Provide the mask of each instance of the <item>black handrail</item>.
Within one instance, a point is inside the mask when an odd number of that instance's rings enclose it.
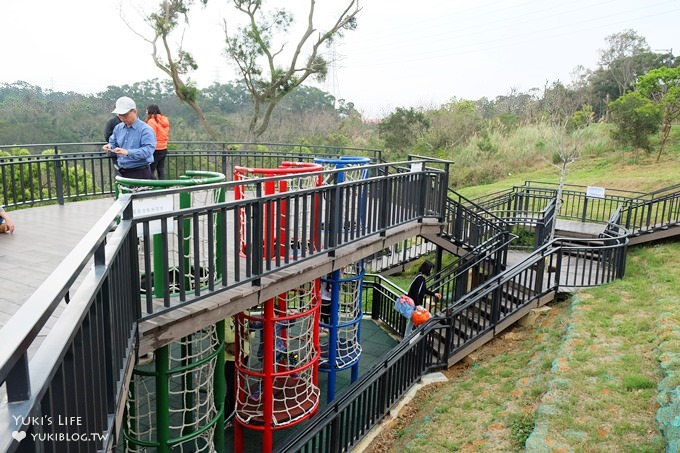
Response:
[[[123,197],[113,205],[66,259],[0,331],[0,336],[6,342],[0,352],[0,385],[4,383],[11,405],[0,408],[0,420],[17,421],[36,414],[46,417],[81,416],[83,407],[93,417],[81,426],[86,432],[103,434],[97,446],[105,450],[114,442],[125,397],[124,391],[137,346],[137,324],[146,310],[145,318],[197,301],[239,285],[256,283],[261,277],[310,259],[318,253],[330,254],[339,248],[366,238],[384,235],[386,230],[407,223],[419,223],[428,217],[440,217],[440,211],[430,212],[431,204],[422,199],[438,198],[448,176],[440,170],[424,169],[418,172],[401,172],[402,163],[367,166],[369,170],[379,175],[362,180],[266,195],[259,198],[210,203],[167,213],[133,216],[132,204],[149,198],[216,189],[231,190],[243,182],[237,181],[203,186],[138,193]],[[263,241],[255,239],[243,250],[236,235],[234,243],[215,248],[209,256],[245,253],[248,267],[243,274],[217,274],[218,267],[208,266],[206,287],[197,285],[190,291],[183,278],[179,279],[180,296],[170,297],[167,278],[163,280],[162,306],[156,307],[148,290],[142,302],[140,295],[141,275],[151,275],[147,245],[138,250],[138,230],[145,245],[151,244],[151,222],[161,222],[161,253],[166,261],[169,255],[167,224],[172,223],[177,229],[180,238],[185,218],[195,224],[204,217],[210,225],[218,225],[228,214],[237,219],[241,208],[256,214],[244,216],[244,230],[253,238],[262,237],[264,213],[282,212],[284,205],[291,216],[290,224],[304,230],[303,219],[307,219],[308,237],[315,237],[313,228],[324,226],[315,250],[268,255],[253,245]],[[40,346],[34,359],[28,361],[28,350],[51,314],[81,275],[85,277],[70,301],[58,324]],[[18,429],[31,436],[38,427],[13,422],[0,427],[0,451],[17,447],[10,433]],[[294,186],[293,176],[258,179],[254,184],[261,185],[284,180]],[[340,197],[348,209],[334,210],[322,204]],[[362,194],[381,193],[382,198],[367,207]],[[76,373],[62,365],[76,356],[81,359]],[[314,203],[321,203],[318,212],[325,216],[308,215],[306,207]],[[351,225],[366,215],[384,222],[361,222],[348,230],[343,225]],[[64,401],[56,405],[52,400],[55,391],[64,396]],[[292,206],[300,206],[303,218],[294,217]],[[109,226],[120,217],[120,223],[109,237]],[[64,389],[74,381],[83,384],[77,393],[74,387]],[[428,181],[430,194],[422,193],[423,179]],[[320,177],[343,170],[329,170],[316,174]],[[194,230],[193,244],[201,239],[198,230]],[[218,230],[226,240],[232,231]],[[89,273],[88,265],[92,261],[95,269]],[[206,233],[210,238],[214,231],[209,227]]]
[[[108,158],[101,150],[102,143],[92,142],[88,143],[67,143],[0,146],[0,150],[27,149],[28,155],[0,156],[0,180],[2,187],[0,202],[7,209],[34,206],[38,204],[63,203],[69,200],[77,201],[87,197],[109,196],[115,193],[115,170],[112,159]],[[171,142],[167,158],[168,178],[176,179],[190,170],[219,171],[231,179],[234,166],[276,168],[284,161],[311,161],[319,157],[359,156],[370,158],[373,163],[382,162],[382,156],[379,150],[347,147],[309,146],[269,143],[261,144],[221,142]]]

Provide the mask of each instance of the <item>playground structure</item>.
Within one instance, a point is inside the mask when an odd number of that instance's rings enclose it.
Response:
[[[151,294],[155,297],[164,297],[164,288],[168,288],[170,294],[175,295],[207,286],[211,269],[216,281],[221,274],[222,266],[219,254],[210,254],[209,249],[218,250],[221,236],[217,231],[224,226],[218,217],[209,226],[205,217],[194,219],[190,216],[178,216],[175,222],[164,222],[158,221],[149,225],[148,232],[141,228],[137,231],[141,248],[151,248],[152,260],[140,260],[140,268],[142,272],[141,290],[143,294]],[[224,190],[207,187],[203,190],[176,193],[138,200],[133,203],[134,215],[150,215],[166,212],[173,212],[194,207],[205,206],[224,201]],[[223,182],[226,178],[223,173],[189,170],[178,180],[144,180],[116,177],[117,195],[142,191],[185,187]],[[214,238],[214,244],[207,243],[208,238]],[[208,228],[213,228],[212,234],[207,234]],[[200,241],[194,239],[201,237]]]
[[[223,330],[214,325],[154,351],[151,363],[136,366],[130,383],[123,436],[127,451],[146,451],[150,446],[164,452],[177,448],[193,451],[211,451],[216,427],[222,419],[221,402],[224,398],[224,384],[218,385],[219,392],[215,392],[215,370],[225,360],[218,355],[223,354]],[[175,296],[206,286],[211,273],[219,278],[221,267],[218,254],[209,254],[208,250],[219,246],[218,229],[223,227],[218,219],[209,225],[205,218],[195,219],[179,215],[170,222],[150,224],[147,228],[138,228],[139,248],[151,252],[152,260],[139,258],[141,273],[140,292],[147,297],[147,304],[153,304],[152,297],[163,297],[166,287],[168,294]],[[203,190],[175,193],[134,201],[133,208],[134,215],[151,215],[161,212],[174,212],[224,201],[224,190],[209,188]],[[116,177],[118,195],[143,191],[177,188],[223,182],[226,176],[217,172],[188,171],[178,180],[143,180]],[[210,245],[205,238],[216,238]],[[207,229],[213,229],[212,234],[207,234]]]
[[[223,361],[223,323],[218,323],[156,350],[154,361],[146,365],[137,365],[133,373],[128,394],[125,423],[123,430],[123,443],[126,452],[144,452],[151,448],[158,452],[177,451],[208,452],[222,451],[224,444],[221,404],[224,399],[224,383],[215,378],[217,368]]]
[[[353,181],[366,179],[368,175],[368,169],[365,167],[370,163],[370,159],[366,157],[350,156],[340,156],[337,158],[315,158],[313,163],[321,164],[324,170],[337,169],[342,169],[345,171],[328,174],[322,183],[329,184],[333,182],[331,178],[336,177],[336,182]]]
[[[362,287],[365,270],[362,260],[353,265],[333,272],[326,278],[319,279],[321,286],[327,288],[330,297],[326,302],[328,315],[321,317],[320,328],[325,329],[329,334],[320,341],[321,353],[320,370],[328,374],[327,401],[331,401],[335,398],[337,373],[351,368],[351,382],[357,381],[359,373],[359,361],[361,357],[362,347],[360,343],[360,324],[363,314],[361,306]],[[321,307],[322,314],[325,307]]]
[[[308,284],[297,289],[280,295],[248,312],[237,315],[237,345],[235,357],[236,374],[234,431],[236,451],[243,451],[243,427],[262,431],[262,449],[271,449],[273,431],[295,425],[309,418],[319,406],[318,368],[319,354],[317,321],[319,301],[314,285]]]
[[[278,168],[252,168],[238,166],[234,168],[234,181],[240,181],[244,183],[234,186],[234,200],[256,200],[264,196],[273,195],[290,191],[319,187],[322,183],[322,176],[314,173],[322,170],[322,165],[308,162],[282,162]],[[289,253],[306,255],[318,249],[318,237],[309,237],[305,235],[311,229],[299,228],[290,228],[286,219],[291,216],[290,209],[294,209],[302,214],[306,214],[311,209],[313,217],[319,215],[319,209],[318,205],[310,207],[305,205],[290,206],[286,200],[266,204],[264,208],[263,231],[263,259],[271,259],[276,256],[283,257]],[[243,208],[239,212],[239,224],[241,253],[244,257],[246,248],[252,244],[252,238],[246,228],[247,209]],[[263,178],[278,177],[282,178],[267,181],[263,183],[258,182]],[[314,221],[305,216],[306,221]]]
[[[243,428],[248,428],[261,431],[263,450],[270,449],[273,441],[273,431],[297,424],[311,417],[319,405],[318,368],[319,354],[318,331],[318,312],[320,304],[318,287],[310,282],[295,290],[283,293],[246,313],[240,313],[236,318],[237,347],[235,353],[235,389],[226,389],[235,392],[235,414],[234,421],[235,447],[237,451],[243,451]],[[286,258],[290,254],[302,254],[313,253],[319,249],[318,229],[314,228],[319,218],[319,204],[309,205],[273,200],[264,204],[262,255],[265,260]],[[234,167],[234,180],[245,182],[235,186],[234,199],[253,199],[320,186],[322,182],[320,174],[310,174],[322,170],[321,165],[307,162],[284,162],[276,169]],[[246,208],[239,211],[240,246],[242,255],[254,245],[245,228]],[[289,225],[292,209],[299,213],[291,218],[305,218],[304,225]],[[280,177],[260,184],[259,178]]]
[[[320,370],[328,374],[327,397],[328,403],[335,398],[337,377],[338,372],[351,368],[351,382],[357,381],[359,370],[359,362],[362,350],[360,342],[360,322],[363,314],[361,307],[361,293],[365,271],[363,259],[353,265],[333,272],[326,277],[319,279],[320,292],[327,295],[321,310],[322,314],[327,313],[321,318],[320,328],[329,334],[321,342],[321,353]],[[332,173],[324,180],[324,184],[351,182],[366,179],[369,173],[367,166],[371,160],[365,157],[341,156],[337,158],[315,158],[314,162],[323,165],[324,169],[344,170]],[[359,195],[358,218],[354,225],[343,225],[343,234],[349,234],[349,230],[363,227],[365,219],[365,193]],[[337,209],[343,209],[341,200]]]
[[[225,390],[233,393],[235,402],[233,414],[235,449],[243,450],[243,428],[261,431],[263,449],[272,445],[273,431],[295,425],[309,418],[319,408],[320,390],[318,384],[319,360],[323,357],[323,370],[328,373],[328,401],[335,397],[336,373],[352,367],[352,381],[357,379],[361,346],[359,342],[359,324],[361,320],[361,287],[363,279],[363,262],[332,274],[331,316],[323,326],[330,333],[321,348],[319,340],[320,278],[235,316],[236,343],[234,352],[235,386]],[[204,441],[213,435],[218,405],[213,383],[202,378],[205,367],[214,371],[219,367],[215,344],[196,332],[202,339],[196,344],[186,339],[157,350],[151,371],[141,364],[135,368],[129,396],[128,413],[124,438],[131,451],[149,446],[180,445],[178,439],[191,439],[191,450],[202,451],[210,445]],[[176,223],[152,224],[138,232],[141,248],[147,247],[152,236],[153,269],[148,272],[148,263],[140,262],[144,277],[141,286],[142,293],[160,297],[166,287],[170,294],[179,294],[207,284],[211,274],[219,278],[221,266],[218,253],[208,262],[207,244],[194,243],[191,229],[200,228],[200,238],[220,238],[219,229],[224,227],[218,219],[208,225],[206,221],[177,217]],[[367,173],[363,166],[369,158],[321,159],[316,163],[284,162],[276,169],[234,167],[234,180],[245,182],[234,187],[235,200],[254,199],[323,185],[322,177],[315,173],[332,164],[346,170],[335,173],[335,183],[365,178]],[[262,258],[266,260],[293,254],[313,253],[321,249],[319,224],[323,215],[317,202],[312,207],[283,201],[263,204]],[[135,214],[147,215],[224,201],[225,193],[208,188],[203,191],[162,196],[136,201]],[[225,175],[203,172],[192,172],[179,180],[168,181],[117,179],[119,194],[132,192],[223,181]],[[238,212],[241,257],[253,243],[245,228],[246,207]],[[310,227],[291,226],[287,223],[291,208],[299,211],[293,218],[307,218]],[[168,418],[157,416],[178,398],[186,404],[197,404],[192,408],[185,406],[171,410]],[[178,351],[180,372],[172,364],[172,351]],[[183,411],[182,425],[174,421],[175,413]],[[203,387],[202,399],[193,395],[198,385]],[[192,371],[189,378],[184,373],[196,366],[199,371]],[[258,183],[261,178],[270,178],[263,184]],[[214,229],[213,234],[205,234],[208,228]],[[164,401],[159,408],[153,401]],[[192,362],[198,356],[198,365]]]

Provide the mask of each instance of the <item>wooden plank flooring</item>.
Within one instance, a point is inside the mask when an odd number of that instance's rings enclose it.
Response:
[[[6,324],[9,319],[21,305],[43,282],[113,203],[113,197],[100,199],[16,210],[8,212],[15,224],[15,234],[0,234],[0,273],[0,328]],[[61,312],[57,310],[53,318]]]

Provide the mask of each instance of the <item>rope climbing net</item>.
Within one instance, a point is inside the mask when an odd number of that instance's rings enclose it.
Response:
[[[342,172],[332,173],[325,175],[323,182],[324,185],[332,184],[335,182],[346,182],[365,180],[368,176],[368,168],[365,167],[370,163],[370,159],[366,157],[345,156],[341,156],[337,158],[315,158],[314,162],[322,165],[323,170],[327,170],[342,169]]]
[[[245,425],[276,429],[294,424],[308,417],[318,405],[320,392],[317,383],[317,367],[319,355],[315,342],[316,322],[316,312],[319,306],[319,300],[313,282],[283,294],[237,316],[236,393],[236,420]]]
[[[213,325],[157,350],[153,361],[149,364],[136,366],[130,384],[126,406],[126,418],[124,428],[124,444],[126,452],[147,452],[150,448],[169,447],[174,452],[214,452],[213,440],[218,414],[214,393],[214,383],[217,360],[222,344]]]
[[[319,324],[321,328],[326,330],[330,333],[320,339],[321,357],[319,365],[321,369],[343,369],[353,365],[358,361],[361,355],[362,349],[359,339],[359,327],[363,315],[361,295],[365,270],[362,260],[344,268],[337,282],[328,278],[321,278],[321,285],[332,285],[337,283],[338,287],[337,308],[334,302],[330,301],[329,316]],[[326,310],[322,307],[322,313]]]
[[[317,187],[321,185],[321,176],[312,173],[322,170],[322,165],[306,162],[282,162],[278,168],[251,168],[238,166],[234,168],[234,180],[244,182],[234,186],[234,200],[255,200],[263,196]],[[305,233],[291,231],[291,226],[287,223],[288,218],[301,218],[311,207],[303,203],[295,206],[282,202],[282,204],[265,206],[263,232],[265,240],[265,256],[271,258],[277,253],[282,256],[292,250],[296,253],[302,253],[298,244],[289,244],[293,239],[287,237],[291,235],[298,237],[298,243]],[[240,208],[239,213],[239,225],[240,249],[243,257],[248,245],[247,222],[248,214],[245,208]],[[307,237],[303,242],[307,244],[308,249],[305,253],[310,252],[311,238]],[[291,209],[299,209],[299,213],[290,212]],[[282,177],[276,179],[262,180],[273,177]]]

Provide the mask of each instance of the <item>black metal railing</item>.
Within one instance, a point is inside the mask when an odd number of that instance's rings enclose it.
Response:
[[[136,328],[140,312],[136,264],[137,248],[135,236],[130,233],[132,226],[132,212],[130,203],[121,201],[114,204],[52,274],[21,307],[0,332],[4,343],[0,351],[0,383],[4,384],[8,404],[0,406],[0,419],[5,421],[0,428],[0,451],[12,451],[17,447],[10,433],[23,431],[31,441],[23,442],[22,448],[41,445],[60,451],[74,448],[89,452],[93,445],[106,452],[114,443],[124,399],[122,392],[135,360]],[[60,316],[29,362],[29,351],[38,338],[38,334],[67,294],[75,288],[74,282],[82,274],[86,274]],[[69,439],[64,439],[56,420],[80,420],[69,427],[76,430]],[[123,218],[117,230],[107,241],[108,227],[115,218]],[[34,420],[53,421],[41,423]]]
[[[135,193],[134,199],[140,202],[182,194],[190,196],[207,190],[225,192],[228,200],[161,213],[136,217],[141,244],[140,257],[140,272],[144,277],[143,284],[145,317],[204,298],[213,293],[226,290],[247,282],[258,283],[259,279],[281,269],[310,258],[321,252],[326,253],[372,235],[382,235],[387,229],[427,217],[438,218],[442,213],[432,207],[441,192],[440,186],[446,183],[446,175],[440,171],[424,169],[420,172],[402,172],[398,163],[367,166],[378,175],[361,180],[268,194],[270,186],[283,182],[289,187],[307,187],[309,175],[300,174],[251,180],[247,182],[234,181],[221,184]],[[246,183],[253,196],[239,200],[227,194],[240,193]],[[154,272],[155,267],[172,270],[166,276]],[[343,170],[329,170],[319,175],[331,175]]]
[[[658,230],[680,225],[680,187],[676,186],[668,188],[662,194],[654,193],[652,197],[648,199],[636,200],[630,200],[624,206],[621,215],[622,223],[632,234],[639,235],[645,233],[649,233]],[[676,191],[668,193],[666,191],[670,189]]]
[[[448,195],[446,199],[445,216],[445,228],[442,233],[452,241],[468,249],[476,247],[493,237],[509,230],[510,225],[504,220],[452,190],[448,188]]]
[[[367,271],[373,273],[398,272],[404,271],[409,263],[436,250],[436,245],[420,236],[416,236],[399,242],[364,259],[365,266]]]
[[[446,367],[448,352],[445,344],[439,339],[446,338],[450,328],[446,319],[432,319],[425,325],[416,329],[408,341],[401,342],[380,361],[348,388],[346,392],[332,402],[300,430],[275,447],[276,452],[334,452],[349,451],[375,426],[380,423],[389,412],[415,383],[420,381],[425,374]]]
[[[558,217],[564,219],[571,219],[583,222],[606,223],[621,205],[624,209],[620,224],[634,234],[651,231],[677,224],[680,220],[680,184],[647,193],[604,188],[603,192],[594,197],[588,193],[588,186],[565,185]],[[486,195],[474,200],[475,205],[494,213],[501,218],[517,218],[522,212],[533,213],[543,210],[552,199],[556,197],[558,188],[556,184],[542,182],[528,181],[524,185]]]
[[[18,154],[0,157],[0,180],[2,187],[0,203],[7,208],[21,207],[52,203],[62,204],[66,201],[75,201],[90,197],[107,196],[115,194],[115,174],[114,161],[101,151],[102,143],[85,143],[36,144],[24,145],[0,146],[0,151]],[[344,147],[310,146],[266,143],[258,144],[219,142],[171,142],[166,161],[168,179],[177,179],[188,170],[216,171],[224,174],[231,180],[235,166],[277,168],[283,161],[295,161],[310,162],[317,158],[335,158],[349,155],[369,158],[374,164],[382,161],[380,150],[363,149]]]
[[[364,238],[383,235],[388,228],[410,222],[420,222],[425,216],[442,217],[441,212],[424,212],[441,194],[448,176],[439,170],[401,171],[401,163],[371,166],[379,175],[362,180],[269,194],[257,188],[284,179],[277,177],[248,182],[264,195],[239,200],[217,201],[159,214],[135,215],[135,204],[152,198],[194,193],[206,187],[139,192],[117,200],[68,257],[0,331],[4,343],[0,355],[0,385],[4,386],[10,404],[0,408],[0,419],[9,421],[0,427],[0,451],[12,451],[18,446],[10,434],[15,431],[31,435],[41,428],[16,422],[30,417],[87,416],[88,421],[78,428],[97,435],[96,448],[107,450],[116,439],[125,399],[124,389],[135,357],[137,321],[246,283],[258,283],[262,277],[300,262],[322,252],[326,254]],[[176,279],[177,293],[170,294],[170,277],[164,274],[159,288],[150,284],[155,253],[166,270],[174,252],[178,261],[179,276],[189,271],[191,278]],[[68,293],[70,301],[43,343],[38,344],[38,333]],[[47,436],[38,438],[35,447],[60,450],[61,439]],[[242,181],[208,185],[210,191],[233,191]],[[198,274],[199,262],[206,252],[209,264]],[[267,243],[264,238],[273,230],[276,241]],[[293,188],[297,177],[287,176],[287,183]],[[225,258],[219,266],[212,264],[217,256]],[[35,357],[29,361],[29,351],[36,348]],[[318,175],[329,175],[342,170],[330,170]],[[178,249],[173,251],[172,229]],[[307,238],[313,241],[310,249],[305,248]],[[205,238],[209,245],[205,250],[200,245]],[[120,224],[109,234],[110,224]],[[281,221],[280,213],[288,215],[286,222]],[[188,229],[193,230],[190,238],[183,234]],[[88,447],[92,446],[92,436],[87,436]],[[430,194],[421,192],[425,186],[431,190]],[[204,222],[205,230],[196,226]]]

